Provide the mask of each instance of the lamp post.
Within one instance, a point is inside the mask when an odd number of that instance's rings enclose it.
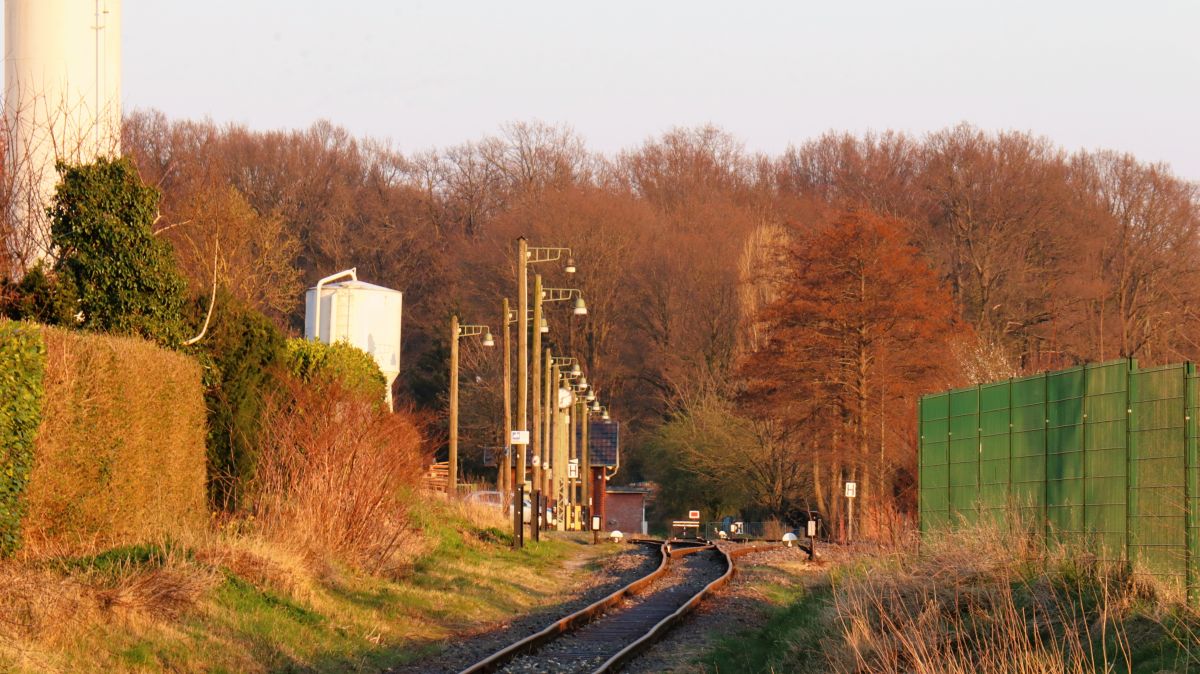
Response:
[[[519,323],[518,334],[518,385],[517,430],[529,432],[528,417],[529,387],[529,314],[528,264],[561,260],[565,252],[567,256],[565,268],[566,273],[575,273],[575,267],[571,249],[561,247],[530,247],[525,237],[519,237],[517,243],[518,319]],[[527,446],[523,444],[519,446],[516,474],[516,481],[523,486],[527,468]],[[536,527],[537,519],[531,516],[531,524]]]
[[[572,288],[543,288],[541,275],[535,275],[534,288],[534,305],[531,313],[534,324],[538,328],[532,333],[533,345],[533,416],[534,420],[531,447],[534,478],[534,489],[543,492],[548,490],[548,480],[545,476],[545,466],[550,458],[543,448],[543,443],[548,444],[548,438],[543,439],[542,427],[539,422],[542,414],[543,398],[541,390],[542,379],[539,375],[542,369],[541,362],[541,335],[549,331],[548,325],[544,316],[542,304],[546,302],[556,302],[575,299],[572,314],[576,316],[587,315],[587,309],[581,290]]]
[[[507,506],[511,489],[512,453],[511,437],[512,423],[511,364],[511,350],[510,327],[514,320],[507,296],[502,302],[503,330],[503,400],[504,428],[502,441],[504,448],[504,455],[498,469],[497,482],[497,487],[501,494],[502,506]]]
[[[568,418],[567,424],[568,436],[566,447],[566,463],[568,467],[573,459],[578,470],[578,396],[576,392],[578,386],[586,384],[586,379],[576,359],[571,358],[574,363],[568,371],[563,374],[564,388],[570,392],[570,400],[566,407]],[[576,482],[579,478],[578,472],[573,479],[568,471],[566,478],[566,490],[568,506],[568,512],[574,514],[574,509],[580,505],[579,494],[577,490]]]
[[[588,512],[584,522],[584,529],[591,529],[591,515],[593,511],[592,494],[592,472],[590,464],[590,453],[588,444],[589,438],[589,405],[582,389],[579,395],[581,412],[580,419],[582,426],[580,452],[580,474],[582,482],[582,503]]]
[[[547,361],[550,366],[551,377],[548,381],[547,389],[548,393],[548,402],[546,410],[548,435],[547,450],[547,456],[551,457],[552,467],[546,476],[550,490],[555,500],[555,518],[556,528],[562,530],[565,498],[562,488],[562,477],[565,473],[565,463],[558,440],[557,430],[559,426],[559,394],[560,370],[547,349]]]
[[[465,336],[482,336],[482,345],[489,347],[494,345],[494,340],[487,325],[460,325],[457,314],[451,316],[451,343],[449,397],[449,456],[447,492],[452,497],[456,495],[457,489],[458,435],[458,399],[459,339]]]
[[[548,381],[547,388],[553,388],[555,404],[552,408],[547,406],[547,427],[559,410],[557,403],[558,397],[558,389],[563,386],[567,379],[579,376],[581,371],[577,359],[572,357],[554,356],[547,350],[548,363],[552,365],[552,373],[548,372]],[[567,462],[569,455],[570,439],[568,438],[566,447],[560,448],[562,456],[547,454],[547,458],[554,456],[553,460],[559,471],[554,476],[553,483],[548,485],[563,503],[568,502],[569,496],[565,494],[559,495],[565,478],[569,486],[569,479],[567,475]],[[562,368],[571,365],[571,369],[564,372]],[[553,386],[548,382],[554,382]]]
[[[498,487],[506,499],[510,498],[514,487],[512,446],[511,442],[512,420],[512,385],[511,362],[511,326],[518,322],[516,312],[512,309],[508,298],[503,298],[503,342],[505,351],[504,360],[504,436],[505,454],[501,474],[498,478]],[[542,332],[547,330],[544,326]]]
[[[556,498],[552,486],[552,479],[554,466],[553,451],[552,421],[554,412],[554,388],[553,383],[558,380],[553,377],[553,360],[550,349],[546,348],[544,355],[543,416],[537,420],[543,427],[542,461],[544,465],[543,476],[543,482],[538,488]]]

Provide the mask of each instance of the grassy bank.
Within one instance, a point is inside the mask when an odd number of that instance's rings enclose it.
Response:
[[[417,523],[404,572],[385,578],[306,556],[255,534],[253,522],[227,523],[192,541],[169,541],[105,550],[86,556],[15,560],[0,565],[0,670],[22,672],[134,672],[153,671],[214,672],[327,672],[372,671],[412,660],[438,648],[438,641],[553,601],[581,569],[567,570],[565,560],[598,551],[565,541],[546,541],[512,552],[504,521],[492,515],[430,499],[411,513]]]
[[[1180,590],[1122,565],[1104,563],[1082,550],[1021,546],[998,530],[982,527],[925,539],[917,553],[915,544],[862,555],[830,569],[819,582],[803,582],[799,574],[777,566],[749,570],[765,600],[767,615],[759,627],[724,637],[701,661],[706,672],[752,672],[961,673],[965,674],[1122,672],[1145,673],[1200,671],[1200,614],[1185,605]]]

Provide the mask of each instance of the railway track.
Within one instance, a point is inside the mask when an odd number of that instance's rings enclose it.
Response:
[[[655,570],[594,603],[553,623],[537,633],[505,647],[463,670],[461,674],[480,674],[502,672],[513,674],[542,673],[562,674],[615,672],[655,642],[702,600],[705,595],[728,582],[734,571],[733,557],[768,546],[739,549],[731,553],[706,542],[660,541],[637,541],[640,545],[658,545],[662,558]]]

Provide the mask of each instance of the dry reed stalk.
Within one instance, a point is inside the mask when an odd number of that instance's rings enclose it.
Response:
[[[294,381],[285,383],[284,392],[268,402],[264,418],[261,454],[252,494],[253,508],[265,535],[288,542],[317,560],[335,558],[371,573],[395,574],[403,570],[421,536],[412,525],[408,511],[408,495],[416,489],[425,464],[421,437],[410,415],[390,413],[376,402],[356,396],[335,384],[308,388]]]
[[[1101,562],[1079,550],[1062,547],[1047,551],[1039,546],[1015,544],[1011,521],[977,524],[923,539],[921,554],[887,553],[867,562],[864,568],[835,576],[834,602],[843,640],[842,653],[833,658],[837,671],[866,673],[889,672],[988,674],[1113,671],[1108,663],[1117,662],[1129,667],[1130,643],[1122,623],[1143,591],[1124,567]]]

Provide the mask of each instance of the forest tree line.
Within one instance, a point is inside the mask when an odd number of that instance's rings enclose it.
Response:
[[[1167,168],[1112,151],[1068,152],[1050,140],[1022,132],[991,133],[965,124],[919,137],[894,132],[860,135],[829,133],[772,156],[749,152],[731,135],[713,127],[674,130],[615,155],[597,153],[569,128],[527,122],[504,125],[498,134],[448,148],[406,154],[323,121],[305,130],[258,132],[236,125],[171,120],[150,110],[127,116],[122,143],[146,181],[163,192],[156,232],[171,243],[195,294],[205,294],[215,274],[226,290],[296,334],[302,324],[302,290],[327,273],[357,266],[360,279],[405,291],[405,352],[399,396],[443,424],[449,313],[500,329],[500,297],[514,298],[513,240],[523,234],[535,245],[572,247],[579,270],[573,277],[539,264],[549,286],[581,288],[590,312],[581,318],[548,305],[549,345],[558,354],[579,356],[622,429],[627,461],[615,481],[650,479],[660,484],[659,509],[674,515],[701,492],[707,514],[783,515],[795,508],[813,508],[840,519],[842,480],[857,479],[867,526],[915,507],[915,399],[924,392],[1080,363],[1130,357],[1148,364],[1197,359],[1197,229],[1200,224],[1200,189]],[[479,448],[501,443],[500,355],[464,340],[461,437],[469,473],[486,476]]]

